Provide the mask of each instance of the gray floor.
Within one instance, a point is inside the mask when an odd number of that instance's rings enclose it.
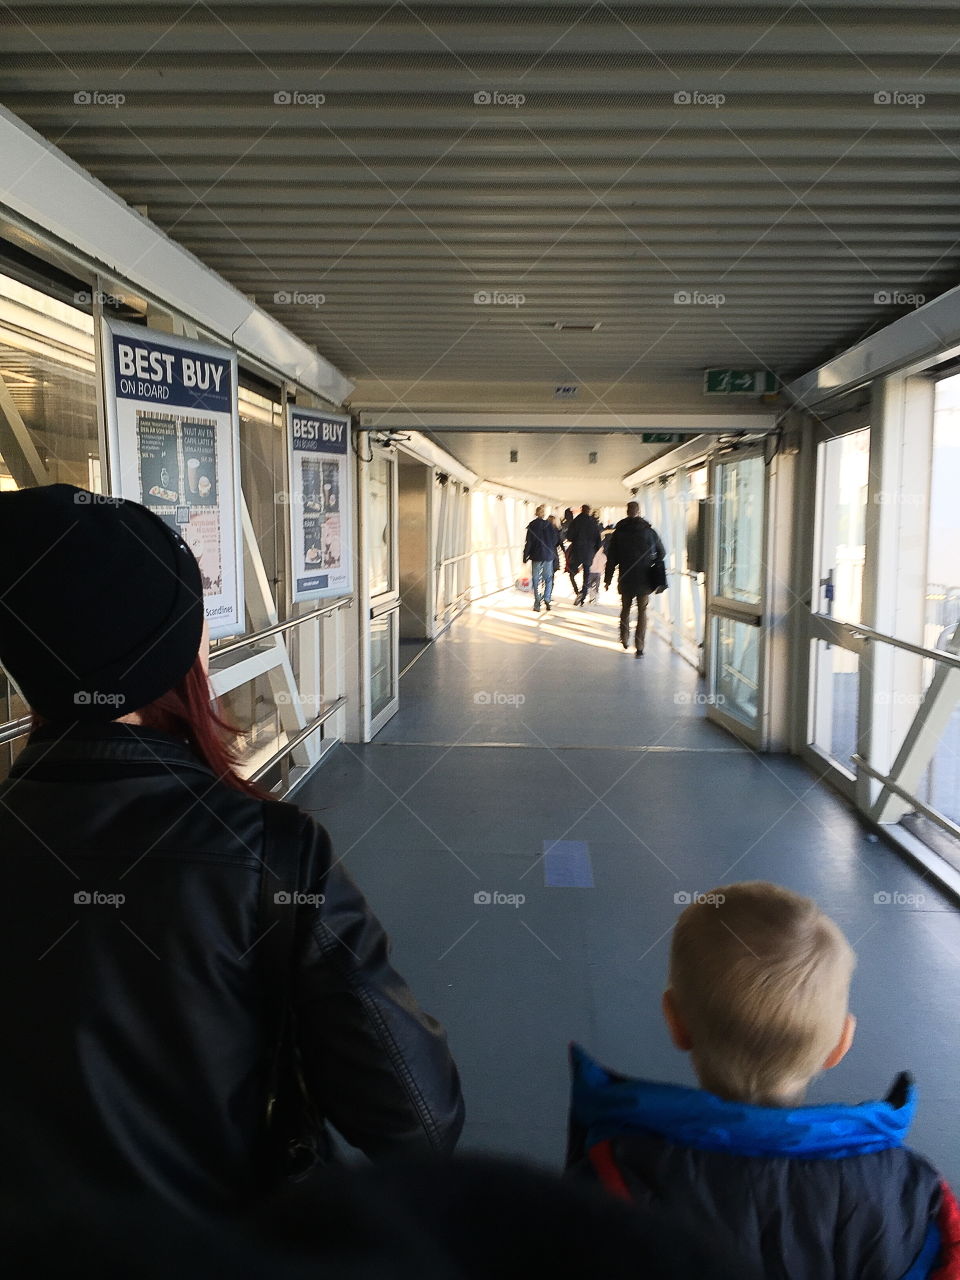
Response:
[[[394,959],[425,1006],[445,1023],[462,1072],[468,1109],[464,1146],[515,1153],[558,1165],[564,1147],[567,1043],[575,1038],[612,1067],[658,1079],[693,1082],[686,1059],[670,1046],[658,1012],[677,895],[736,880],[765,877],[816,897],[844,928],[860,959],[852,992],[858,1039],[846,1061],[814,1085],[808,1101],[857,1101],[882,1094],[901,1068],[915,1073],[921,1102],[912,1142],[960,1186],[960,1130],[956,1078],[960,1052],[960,915],[950,901],[863,829],[845,804],[791,757],[756,757],[704,718],[695,672],[655,637],[641,662],[620,649],[611,604],[581,611],[561,601],[550,615],[533,616],[529,598],[511,592],[478,604],[417,661],[401,682],[401,711],[370,746],[341,745],[296,798],[324,824],[394,939]],[[544,843],[563,840],[587,843],[595,888],[545,887]],[[522,906],[475,903],[477,892],[524,895]],[[876,902],[875,894],[923,895],[919,905]]]

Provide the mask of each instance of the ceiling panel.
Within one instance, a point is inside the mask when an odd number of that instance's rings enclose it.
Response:
[[[764,367],[793,377],[956,283],[960,274],[957,192],[960,170],[960,14],[955,5],[916,3],[713,4],[145,4],[28,4],[0,8],[0,98],[23,118],[358,381],[357,408],[370,388],[382,404],[384,378],[420,388],[426,404],[432,382],[530,384],[574,381],[602,396],[611,385],[676,377],[697,391],[704,366]],[[600,325],[596,332],[557,332],[557,321]]]

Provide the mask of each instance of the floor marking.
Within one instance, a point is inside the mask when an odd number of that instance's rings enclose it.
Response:
[[[594,888],[594,883],[591,861],[588,846],[584,841],[543,841],[544,852],[543,856],[544,884],[548,887],[561,887]]]

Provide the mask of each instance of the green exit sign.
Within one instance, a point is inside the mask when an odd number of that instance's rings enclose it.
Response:
[[[705,394],[771,394],[777,391],[777,380],[775,374],[767,370],[706,369],[704,373],[704,384],[703,389]]]
[[[684,439],[682,435],[674,433],[656,432],[644,432],[642,435],[642,443],[647,444],[672,444],[679,443]]]

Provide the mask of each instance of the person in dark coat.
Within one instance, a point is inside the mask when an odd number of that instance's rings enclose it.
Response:
[[[579,586],[570,565],[571,549],[568,541],[569,529],[574,517],[572,508],[565,508],[563,519],[560,524],[561,544],[564,561],[564,572],[569,577],[573,591],[574,599],[579,595]]]
[[[626,1077],[597,1064],[578,1045],[572,1048],[573,1083],[568,1154],[570,1170],[633,1202],[641,1214],[687,1214],[693,1241],[735,1251],[743,1259],[738,1274],[808,1280],[945,1280],[960,1275],[960,1206],[936,1168],[905,1144],[918,1099],[910,1076],[902,1072],[885,1097],[856,1104],[804,1104],[805,1089],[818,1074],[838,1064],[851,1046],[856,1026],[848,1001],[855,956],[839,927],[810,899],[768,882],[745,882],[679,898],[689,902],[676,923],[671,946],[669,984],[661,1005],[675,1047],[690,1054],[700,1089]]]
[[[554,557],[553,566],[555,576],[560,570],[560,547],[562,539],[559,522],[556,516],[552,514],[546,518],[555,531],[557,539],[557,544]]]
[[[661,566],[665,556],[663,544],[655,530],[639,513],[639,504],[634,500],[628,504],[626,518],[618,522],[609,540],[606,551],[605,586],[609,589],[615,569],[619,569],[618,588],[621,597],[620,640],[625,651],[629,648],[630,619],[634,600],[638,609],[635,641],[637,658],[643,656],[646,630],[646,608],[649,595],[656,587],[651,578],[659,560]]]
[[[576,594],[575,604],[582,606],[586,599],[590,571],[594,558],[602,543],[600,523],[592,513],[588,504],[583,504],[580,512],[571,522],[567,531],[567,540],[570,548],[569,567]],[[575,575],[582,570],[582,586],[577,587]]]
[[[302,1141],[332,1156],[326,1123],[372,1159],[450,1153],[462,1127],[464,1102],[443,1029],[423,1011],[390,961],[385,931],[332,850],[330,838],[308,813],[278,802],[240,774],[229,746],[232,734],[211,703],[203,589],[198,561],[177,532],[144,506],[59,484],[0,494],[0,660],[34,713],[34,728],[0,789],[0,859],[8,889],[0,898],[0,960],[9,979],[0,986],[0,1018],[6,1048],[0,1056],[0,1149],[10,1155],[0,1201],[50,1204],[67,1199],[77,1183],[109,1201],[121,1192],[158,1200],[186,1213],[241,1210],[283,1183],[291,1141]],[[314,1112],[308,1124],[296,1075],[273,1071],[283,1041]],[[281,1037],[277,1010],[289,1009],[287,1036]]]
[[[541,601],[549,612],[551,608],[555,561],[561,536],[558,528],[545,518],[546,505],[536,507],[535,519],[528,524],[522,561],[531,563],[531,581],[534,593],[534,611],[540,613]]]

